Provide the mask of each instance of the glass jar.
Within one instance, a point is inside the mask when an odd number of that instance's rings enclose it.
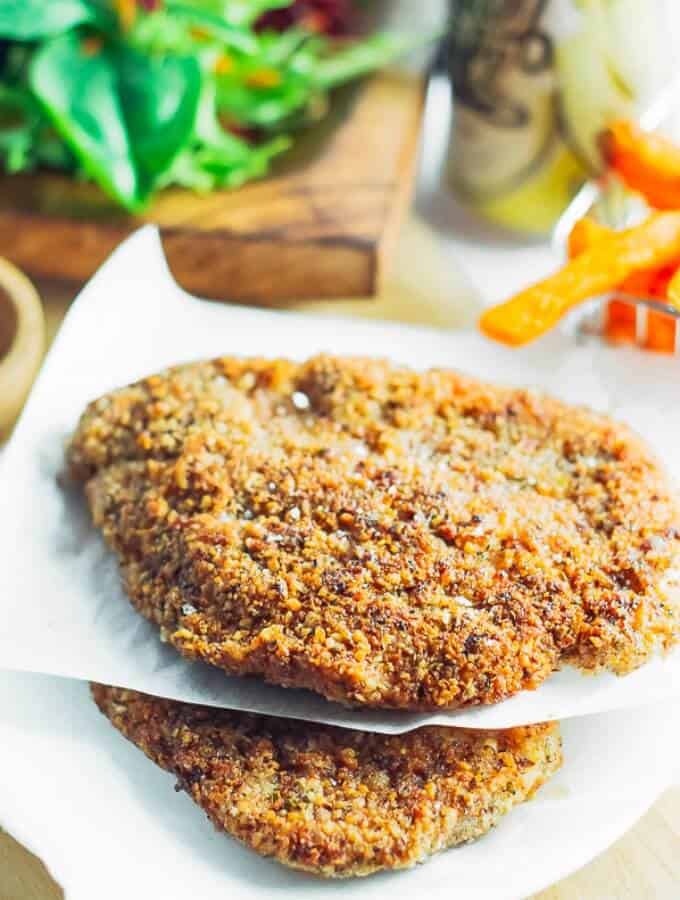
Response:
[[[543,234],[550,229],[582,182],[601,167],[597,137],[610,120],[643,110],[669,82],[679,61],[680,4],[675,0],[451,0],[451,31],[449,63],[455,99],[448,169],[450,181],[457,195],[486,218],[514,230]]]

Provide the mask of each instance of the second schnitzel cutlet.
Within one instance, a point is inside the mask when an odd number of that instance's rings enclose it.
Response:
[[[84,484],[94,521],[117,554],[129,599],[180,653],[238,675],[254,674],[280,685],[308,688],[346,704],[418,710],[493,703],[538,685],[565,661],[588,671],[628,672],[677,641],[680,630],[680,515],[671,484],[650,450],[627,427],[533,391],[494,387],[450,371],[416,372],[384,361],[318,356],[304,363],[277,360],[225,358],[175,368],[100,398],[86,410],[67,452],[71,473]]]
[[[513,807],[527,800],[557,771],[562,761],[559,725],[550,723],[497,731],[428,727],[400,735],[373,734],[312,723],[215,709],[169,701],[127,690],[94,684],[90,687],[96,704],[113,725],[158,765],[176,776],[178,785],[206,812],[213,824],[262,855],[324,877],[363,876],[382,869],[405,869],[444,849],[479,838],[500,822]]]

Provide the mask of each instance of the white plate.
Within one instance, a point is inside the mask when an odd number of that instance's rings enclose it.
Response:
[[[341,895],[349,900],[405,900],[424,895],[431,900],[508,900],[523,897],[550,885],[586,863],[626,831],[677,775],[680,706],[654,707],[569,720],[563,725],[565,764],[560,773],[529,802],[513,811],[491,834],[474,844],[445,852],[418,869],[343,882],[324,882],[266,861],[217,832],[186,795],[173,792],[174,781],[119,735],[96,709],[84,683],[34,675],[4,674],[0,686],[0,806],[2,826],[42,858],[65,890],[67,900],[114,900],[143,898],[230,900],[324,900]]]

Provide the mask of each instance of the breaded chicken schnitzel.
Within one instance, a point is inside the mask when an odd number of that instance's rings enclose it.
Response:
[[[344,877],[412,866],[438,851],[482,836],[517,804],[525,800],[559,768],[562,759],[558,723],[490,732],[429,726],[403,735],[379,735],[310,723],[214,709],[159,699],[126,690],[94,685],[91,690],[100,709],[121,732],[157,764],[177,776],[178,783],[207,814],[214,825],[265,856],[272,856],[282,863],[327,877]]]
[[[226,358],[178,367],[102,397],[87,408],[68,450],[69,470],[84,483],[94,521],[118,556],[129,599],[179,652],[234,674],[255,674],[281,685],[309,688],[346,704],[419,710],[492,703],[538,685],[562,663],[625,674],[677,640],[680,628],[677,576],[680,565],[680,518],[677,501],[665,474],[646,445],[623,424],[531,391],[490,386],[450,371],[415,372],[383,361],[320,356],[305,362]]]

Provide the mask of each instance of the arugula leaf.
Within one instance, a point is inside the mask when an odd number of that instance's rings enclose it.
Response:
[[[80,38],[73,32],[49,40],[37,51],[30,65],[29,84],[55,128],[80,162],[83,170],[126,208],[133,211],[139,208],[137,173],[119,96],[117,74],[110,52],[103,48],[93,53],[85,49]]]
[[[236,188],[249,181],[263,176],[268,172],[273,158],[279,155],[291,146],[291,140],[284,136],[279,136],[265,143],[254,146],[233,135],[231,152],[227,152],[225,144],[215,147],[201,145],[185,151],[178,156],[171,168],[159,182],[158,186],[178,185],[194,190],[205,192],[221,187]]]
[[[166,0],[165,7],[169,13],[189,21],[195,26],[203,29],[212,36],[219,39],[224,45],[245,54],[256,55],[259,47],[257,36],[250,30],[230,23],[224,16],[202,8],[198,5],[180,2],[176,0]]]
[[[293,0],[227,0],[227,3],[223,0],[221,14],[232,24],[242,26],[251,26],[267,12],[292,6]]]
[[[292,142],[284,136],[279,136],[267,142],[253,147],[233,135],[232,153],[226,153],[224,144],[217,148],[202,146],[188,150],[179,155],[158,186],[177,185],[194,190],[205,192],[223,187],[236,188],[251,180],[264,176],[269,170],[272,159],[288,149]]]
[[[296,113],[306,108],[313,94],[313,86],[308,79],[299,76],[292,72],[281,73],[281,83],[274,87],[254,90],[239,80],[221,80],[219,88],[219,109],[237,122],[270,130],[285,122]]]
[[[219,187],[236,187],[248,181],[266,174],[273,158],[288,149],[292,142],[288,137],[281,135],[265,143],[253,146],[241,138],[225,130],[217,119],[215,86],[213,82],[206,82],[201,96],[193,141],[177,158],[173,165],[159,182],[159,186],[175,184],[196,190],[206,191]]]
[[[307,36],[306,40],[300,41],[294,31],[279,35],[262,34],[260,53],[257,58],[243,60],[230,71],[218,78],[218,101],[220,110],[227,113],[236,121],[270,131],[300,123],[314,103],[324,102],[324,92],[393,62],[401,55],[431,40],[431,36],[396,34],[385,33],[364,39],[341,50],[328,53],[329,43],[326,39]],[[260,73],[269,76],[268,83],[259,77]]]
[[[220,17],[225,22],[232,26],[243,28],[248,28],[252,26],[266,13],[277,9],[281,9],[292,5],[295,0],[193,0],[192,6],[209,12]]]
[[[272,66],[282,65],[291,59],[295,53],[300,51],[303,46],[316,42],[305,29],[297,28],[291,28],[281,33],[264,33],[260,35],[260,51],[263,63]]]
[[[144,55],[122,45],[115,53],[115,60],[120,100],[137,171],[137,191],[139,199],[146,199],[153,189],[157,180],[170,166],[189,140],[194,130],[202,84],[202,75],[198,61],[192,57],[167,56],[155,57]]]
[[[172,16],[164,8],[150,14],[138,16],[133,25],[126,35],[126,41],[129,46],[143,53],[150,54],[172,54],[187,55],[197,53],[197,43],[195,37],[191,35],[188,23]]]
[[[295,117],[299,117],[318,93],[314,71],[321,49],[326,47],[326,40],[310,37],[308,33],[305,40],[300,41],[300,32],[292,34],[287,32],[281,37],[275,34],[265,34],[261,36],[261,52],[256,59],[246,58],[235,64],[232,71],[218,77],[218,104],[220,111],[226,113],[235,121],[270,131],[287,125]]]
[[[55,35],[80,25],[103,23],[106,18],[102,9],[88,0],[33,0],[0,0],[0,37],[23,41],[30,41]]]
[[[318,86],[328,90],[390,64],[400,57],[432,41],[436,34],[409,34],[384,32],[374,35],[333,53],[324,59],[319,60],[315,68],[315,79]]]

